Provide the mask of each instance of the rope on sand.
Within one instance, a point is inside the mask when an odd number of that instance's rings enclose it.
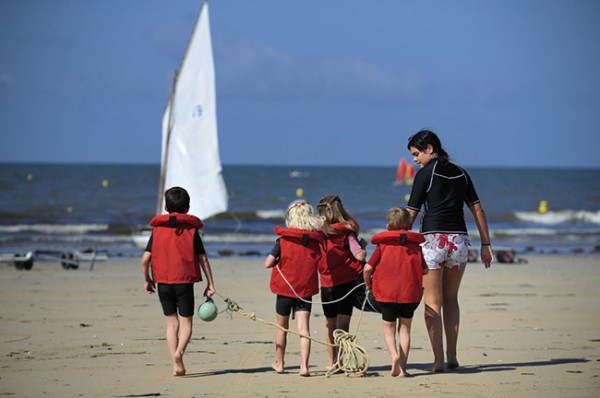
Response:
[[[276,327],[285,332],[292,333],[315,342],[332,347],[338,347],[338,358],[336,364],[326,372],[326,377],[339,372],[344,372],[347,376],[356,377],[360,377],[364,375],[368,369],[369,365],[369,358],[365,349],[359,346],[356,342],[356,336],[344,331],[340,329],[336,329],[333,333],[334,337],[334,344],[318,340],[310,336],[305,335],[289,329],[284,328],[273,322],[258,318],[255,313],[248,313],[232,299],[223,296],[217,292],[216,294],[222,298],[227,304],[227,312],[231,315],[234,311],[253,321],[257,321],[262,323]],[[360,318],[356,328],[357,331],[360,323],[366,302],[365,298]]]
[[[366,350],[356,343],[356,335],[361,322],[368,296],[368,293],[363,302],[360,316],[355,329],[355,333],[351,334],[340,329],[336,329],[333,333],[335,346],[338,346],[338,357],[336,362],[332,368],[327,371],[326,377],[341,371],[345,372],[346,376],[359,377],[363,376],[368,370],[370,361]]]

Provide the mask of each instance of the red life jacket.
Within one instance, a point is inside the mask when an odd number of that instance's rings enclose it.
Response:
[[[193,283],[202,281],[198,257],[194,253],[194,236],[203,225],[200,219],[192,215],[177,213],[172,213],[153,217],[149,224],[154,227],[152,234],[152,273],[154,281],[158,283],[174,284],[181,283]]]
[[[423,235],[405,230],[394,230],[380,233],[372,236],[372,243],[377,244],[381,254],[378,264],[369,263],[374,269],[372,282],[373,294],[378,302],[401,303],[420,303],[423,292],[423,268],[425,264],[419,244],[425,241]]]
[[[353,231],[341,223],[338,223],[330,225],[340,233],[333,235],[326,235],[325,247],[326,249],[326,260],[319,269],[320,275],[320,282],[322,287],[331,287],[340,285],[357,279],[363,271],[363,263],[355,258],[350,250],[348,242],[348,235]]]
[[[323,234],[317,231],[312,231],[292,229],[277,227],[273,231],[282,238],[279,239],[280,247],[280,259],[278,264],[279,270],[275,266],[272,270],[270,285],[271,291],[276,294],[288,297],[297,297],[304,298],[311,297],[319,292],[317,268],[324,259],[322,253],[322,247],[324,239]],[[284,277],[295,290],[296,294],[285,281]]]

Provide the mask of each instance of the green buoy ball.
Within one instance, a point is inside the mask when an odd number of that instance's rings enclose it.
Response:
[[[217,317],[218,310],[212,299],[207,298],[207,300],[199,306],[198,311],[198,316],[204,321],[209,322],[213,320]]]

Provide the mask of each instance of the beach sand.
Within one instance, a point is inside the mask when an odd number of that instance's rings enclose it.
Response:
[[[600,257],[531,257],[528,264],[495,264],[488,271],[480,264],[469,264],[461,289],[461,329],[459,343],[460,369],[433,374],[428,371],[432,357],[423,319],[423,305],[419,307],[414,319],[408,370],[414,377],[403,379],[389,377],[390,362],[383,340],[380,314],[364,313],[357,334],[357,341],[370,355],[370,367],[365,377],[349,378],[342,374],[325,377],[326,346],[313,342],[310,362],[312,378],[298,377],[300,359],[298,336],[289,335],[285,374],[277,374],[269,367],[275,357],[274,340],[276,328],[233,314],[221,313],[216,320],[207,323],[195,316],[193,337],[185,356],[187,377],[173,377],[164,335],[164,321],[157,297],[144,293],[141,268],[137,260],[96,264],[93,271],[85,269],[66,271],[57,263],[36,263],[31,271],[18,271],[6,264],[0,265],[0,335],[2,351],[0,357],[0,395],[22,397],[138,397],[143,396],[210,397],[396,397],[407,393],[412,397],[600,397]],[[275,297],[269,291],[269,273],[258,259],[216,259],[211,262],[218,292],[261,318],[273,321]],[[315,304],[310,328],[314,338],[323,340],[324,322],[320,306]],[[355,332],[359,312],[355,311],[350,331]],[[217,296],[215,301],[220,310],[226,309],[223,300]],[[198,305],[205,284],[196,287]]]

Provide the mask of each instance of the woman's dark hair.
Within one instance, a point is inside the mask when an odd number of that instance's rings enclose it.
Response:
[[[409,138],[407,148],[410,150],[411,147],[415,147],[421,151],[425,151],[428,145],[431,145],[433,149],[433,152],[438,154],[438,156],[447,161],[449,157],[446,151],[442,147],[441,141],[435,133],[429,130],[422,129],[418,132],[410,137]]]
[[[189,210],[190,202],[190,198],[188,192],[184,188],[178,187],[172,187],[165,192],[165,202],[168,213],[169,212],[185,213]]]

